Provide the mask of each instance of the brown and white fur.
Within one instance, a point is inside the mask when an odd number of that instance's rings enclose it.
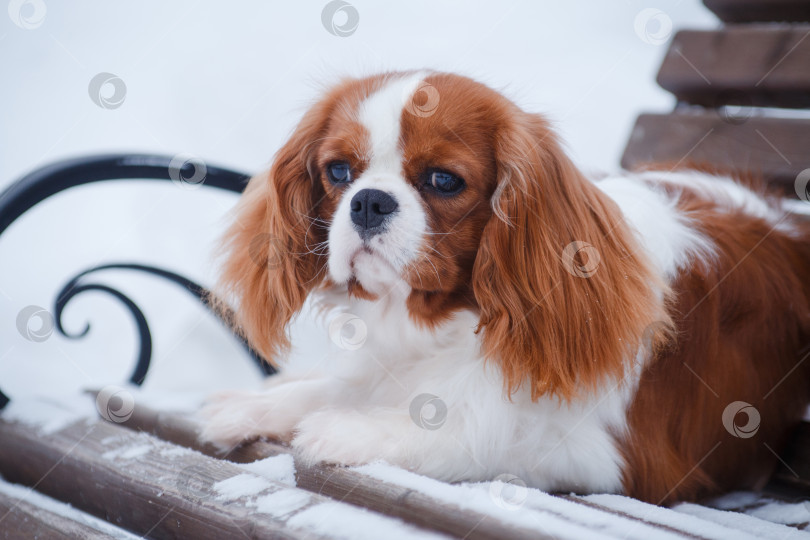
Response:
[[[696,171],[627,173],[594,181],[585,177],[567,157],[545,118],[523,111],[496,91],[462,76],[433,72],[404,72],[342,81],[313,106],[277,155],[269,172],[251,179],[224,240],[225,258],[220,295],[237,303],[234,324],[267,359],[281,363],[290,345],[286,326],[309,298],[361,319],[368,331],[364,344],[339,353],[337,372],[303,377],[277,375],[263,392],[230,392],[214,398],[206,408],[204,438],[225,447],[259,436],[288,440],[304,459],[352,465],[380,460],[447,481],[486,480],[507,472],[540,489],[582,492],[620,492],[657,504],[696,498],[724,489],[759,486],[772,470],[791,427],[800,420],[808,400],[808,367],[803,355],[810,330],[810,240],[807,230],[782,210],[779,202],[728,178]],[[373,235],[352,223],[352,198],[365,189],[380,190],[397,203]],[[463,189],[450,195],[436,191],[431,170],[463,179]],[[413,403],[433,400],[432,418],[443,423],[427,427],[412,416]],[[335,163],[347,163],[352,181],[334,185],[325,171]]]

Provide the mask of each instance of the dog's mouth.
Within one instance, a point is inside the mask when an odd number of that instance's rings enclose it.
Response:
[[[372,247],[367,245],[364,245],[354,251],[349,258],[349,262],[353,277],[356,277],[357,272],[366,266],[381,264],[388,266],[393,272],[393,266],[382,253],[379,252]]]
[[[378,293],[401,281],[400,273],[384,254],[369,246],[364,246],[354,250],[349,259],[351,274],[349,280],[358,283],[370,292]]]

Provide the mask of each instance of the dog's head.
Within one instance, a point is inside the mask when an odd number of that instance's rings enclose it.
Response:
[[[238,300],[236,324],[256,349],[270,360],[289,345],[285,327],[316,286],[345,286],[348,294],[370,301],[405,301],[413,322],[435,329],[461,308],[479,313],[483,354],[498,360],[510,391],[529,380],[534,397],[550,391],[564,397],[574,395],[576,386],[589,386],[606,373],[619,373],[653,311],[648,265],[634,252],[633,243],[613,204],[579,173],[561,149],[546,120],[524,112],[496,91],[462,76],[430,72],[406,72],[347,80],[332,88],[306,115],[277,156],[269,172],[251,179],[224,242],[227,257],[221,289]]]

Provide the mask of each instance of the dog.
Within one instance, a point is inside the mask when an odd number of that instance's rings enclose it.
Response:
[[[808,401],[808,362],[804,362],[810,329],[810,240],[806,226],[783,208],[782,201],[728,176],[698,171],[649,170],[587,179],[566,154],[546,118],[526,112],[495,90],[458,74],[414,70],[339,81],[306,113],[267,171],[250,180],[223,241],[224,262],[217,297],[234,303],[233,325],[266,359],[281,365],[290,347],[288,324],[307,302],[351,322],[354,332],[336,358],[339,368],[328,373],[277,374],[261,392],[234,391],[214,396],[205,407],[202,438],[224,449],[259,436],[289,442],[302,460],[350,466],[381,460],[444,481],[485,481],[507,472],[533,487],[549,491],[621,493],[656,504],[697,499],[726,489],[761,487],[771,474],[792,427],[801,420]]]

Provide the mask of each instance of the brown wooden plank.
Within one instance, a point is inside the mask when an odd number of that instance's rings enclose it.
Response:
[[[752,117],[740,123],[730,122],[717,112],[710,111],[702,113],[644,114],[637,119],[621,161],[623,167],[631,169],[659,164],[667,168],[677,168],[689,163],[711,164],[726,171],[749,172],[760,175],[783,189],[785,193],[796,197],[795,187],[796,179],[800,172],[810,167],[810,119],[798,119],[759,117]]]
[[[79,538],[90,540],[108,540],[112,538],[138,538],[122,530],[118,536],[112,535],[110,530],[114,527],[110,525],[106,533],[87,524],[58,514],[27,501],[0,493],[0,538],[7,540],[28,540],[32,538],[38,538],[58,540],[62,539],[66,540]]]
[[[139,534],[154,538],[184,538],[207,539],[232,538],[331,538],[331,534],[289,526],[287,520],[324,503],[335,505],[330,499],[265,479],[255,497],[291,490],[298,491],[307,499],[293,513],[279,517],[256,511],[249,503],[250,495],[223,500],[213,486],[217,482],[248,473],[234,464],[183,449],[146,434],[138,433],[104,421],[79,420],[52,433],[43,434],[29,424],[0,418],[0,475],[11,482],[32,486],[39,491]],[[351,505],[340,505],[346,511],[359,512]],[[403,523],[392,525],[412,530]]]
[[[353,470],[324,464],[309,465],[296,462],[296,483],[298,487],[325,495],[388,515],[395,516],[417,525],[467,539],[514,538],[542,538],[537,531],[528,531],[512,527],[499,521],[488,515],[456,507],[414,490],[382,482]],[[181,414],[156,411],[139,404],[132,417],[122,425],[144,431],[210,455],[218,455],[216,449],[198,440],[199,423]],[[271,441],[259,440],[235,448],[226,458],[235,462],[246,463],[272,456],[290,452],[289,447]],[[649,527],[676,535],[684,533],[670,526],[634,516],[566,495],[559,495],[568,501],[632,521],[627,527]]]
[[[505,524],[488,515],[450,506],[416,491],[376,480],[349,469],[323,464],[308,465],[296,462],[296,484],[300,488],[406,521],[415,525],[469,540],[478,540],[547,538],[535,531]],[[199,423],[183,415],[169,412],[159,412],[139,404],[123,426],[152,434],[171,442],[194,449],[211,456],[223,457],[216,448],[198,441]],[[261,440],[237,447],[223,458],[239,463],[249,463],[257,460],[290,452],[289,448],[277,443]]]
[[[663,61],[657,77],[659,85],[672,93],[681,101],[711,107],[723,105],[744,106],[767,106],[801,108],[810,107],[810,24],[798,25],[752,25],[730,26],[714,31],[683,30],[675,35]]]
[[[703,0],[704,4],[724,22],[739,23],[762,22],[805,22],[810,21],[810,0]]]

